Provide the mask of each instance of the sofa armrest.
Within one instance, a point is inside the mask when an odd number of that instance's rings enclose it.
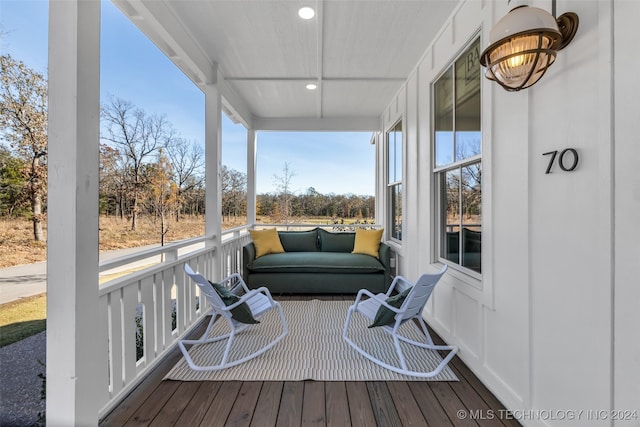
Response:
[[[242,276],[246,283],[248,280],[249,271],[248,269],[248,265],[251,265],[255,259],[256,252],[254,244],[255,243],[251,242],[243,246],[242,257]]]
[[[389,285],[391,281],[391,249],[388,245],[381,241],[379,249],[379,259],[385,269],[385,286]]]

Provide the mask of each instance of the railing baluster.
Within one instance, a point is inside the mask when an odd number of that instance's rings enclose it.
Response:
[[[136,327],[135,317],[138,300],[137,296],[138,292],[137,286],[138,282],[133,285],[122,289],[122,309],[121,313],[122,321],[122,333],[121,338],[123,351],[121,356],[123,359],[122,368],[122,380],[125,385],[137,376],[136,359],[136,341],[135,337]]]
[[[153,277],[148,277],[140,280],[140,292],[141,302],[144,308],[142,315],[143,315],[143,321],[142,323],[144,327],[143,333],[144,347],[144,363],[143,367],[147,365],[154,360],[157,355],[155,343],[154,324],[154,315],[153,306],[154,302],[153,297]]]
[[[117,395],[124,387],[123,366],[123,353],[124,355],[122,333],[123,329],[122,320],[122,289],[119,289],[110,295],[110,300],[111,338],[111,371],[113,395]]]
[[[107,295],[99,297],[98,313],[99,333],[108,338],[100,342],[101,350],[98,357],[97,366],[103,370],[104,375],[99,376],[97,380],[101,383],[98,389],[100,393],[99,400],[100,404],[108,402],[110,398],[112,389],[111,384],[111,375],[112,369],[110,365],[109,355],[110,353],[109,344],[113,338],[109,330],[109,299]]]

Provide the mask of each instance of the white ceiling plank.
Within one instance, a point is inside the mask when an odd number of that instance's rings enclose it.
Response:
[[[290,124],[296,128],[304,124],[323,127],[340,117],[357,118],[380,117],[458,4],[460,0],[361,0],[357,1],[325,0],[292,1],[282,0],[114,0],[120,9],[138,26],[195,82],[211,83],[213,63],[224,78],[223,95],[232,110],[247,123]],[[315,6],[317,16],[307,21],[299,18],[297,12],[302,4]],[[317,82],[318,88],[312,92],[304,88],[308,82]]]
[[[344,117],[319,118],[301,117],[275,118],[258,118],[254,119],[254,129],[260,131],[317,131],[321,132],[325,131],[356,132],[374,132],[380,128],[380,120],[378,116],[366,117]]]

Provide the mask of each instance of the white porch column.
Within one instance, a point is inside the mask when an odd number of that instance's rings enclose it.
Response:
[[[256,163],[257,143],[256,132],[252,129],[248,129],[247,132],[247,224],[252,225],[256,223],[256,218],[257,214],[256,209]]]
[[[99,398],[103,384],[99,379],[105,376],[106,356],[102,351],[106,337],[99,334],[98,301],[98,244],[99,114],[100,2],[81,0],[51,0],[49,4],[48,199],[47,301],[47,382],[46,417],[48,426],[89,426],[98,424]]]
[[[215,235],[213,242],[207,241],[208,245],[215,245],[216,249],[212,271],[208,272],[215,281],[221,279],[222,270],[221,247],[222,217],[221,207],[222,203],[221,191],[222,155],[222,132],[221,127],[222,103],[221,92],[217,81],[204,85],[205,101],[205,210],[205,235]],[[215,71],[212,75],[218,75]]]

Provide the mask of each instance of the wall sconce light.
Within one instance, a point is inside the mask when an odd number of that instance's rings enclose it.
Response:
[[[557,19],[546,11],[541,9],[524,5],[518,5],[510,11],[507,15],[497,22],[490,32],[490,46],[483,51],[480,58],[480,63],[486,68],[485,77],[495,81],[508,91],[517,91],[530,87],[538,81],[555,60],[557,52],[567,46],[572,40],[577,30],[579,21],[577,14],[570,12],[564,13]],[[553,10],[555,16],[555,0],[553,0]]]

